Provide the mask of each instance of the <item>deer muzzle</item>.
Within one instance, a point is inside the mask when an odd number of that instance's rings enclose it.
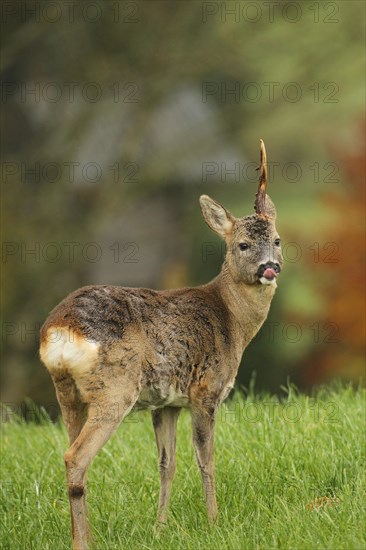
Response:
[[[280,273],[281,269],[278,263],[270,262],[265,263],[267,264],[261,264],[258,270],[257,275],[260,281],[260,282],[265,283],[265,281],[271,282],[274,281],[278,274]]]

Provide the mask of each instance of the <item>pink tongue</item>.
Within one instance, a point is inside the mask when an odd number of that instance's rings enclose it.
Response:
[[[268,279],[272,279],[276,277],[277,275],[274,269],[271,268],[267,268],[263,274],[264,277]]]

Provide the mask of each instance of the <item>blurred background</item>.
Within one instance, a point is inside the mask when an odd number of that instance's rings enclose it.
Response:
[[[2,269],[2,401],[16,406],[28,398],[51,409],[56,399],[49,376],[38,357],[38,331],[51,309],[70,292],[85,284],[111,284],[165,288],[202,284],[219,272],[225,249],[202,221],[198,200],[201,193],[209,194],[239,217],[252,213],[258,178],[259,137],[266,142],[270,171],[268,190],[277,207],[285,264],[267,323],[245,352],[237,383],[247,387],[254,373],[256,388],[278,393],[289,379],[304,391],[337,377],[357,382],[364,377],[364,122],[364,2],[247,2],[151,1],[107,2],[2,2]]]

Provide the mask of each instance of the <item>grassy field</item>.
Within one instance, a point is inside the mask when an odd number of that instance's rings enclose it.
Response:
[[[177,472],[174,484],[168,526],[159,533],[154,527],[159,487],[155,443],[149,413],[140,413],[129,417],[97,457],[90,468],[88,490],[89,510],[97,549],[262,549],[275,548],[298,549],[365,549],[365,391],[342,387],[323,389],[309,398],[290,390],[287,398],[281,401],[269,396],[239,395],[222,406],[218,414],[216,441],[217,492],[220,514],[218,524],[211,529],[207,523],[200,479],[190,441],[191,435],[189,414],[183,411],[178,424]],[[1,549],[70,549],[70,522],[63,461],[63,454],[67,446],[66,432],[62,424],[53,424],[46,420],[39,424],[14,421],[2,425]]]

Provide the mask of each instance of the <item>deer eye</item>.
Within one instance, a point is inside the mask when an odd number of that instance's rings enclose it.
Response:
[[[276,238],[278,239],[275,239],[274,243],[276,246],[280,246],[280,241],[281,243],[280,238]]]
[[[245,250],[249,249],[249,244],[245,243],[241,243],[240,242],[239,247],[241,251],[245,251]]]

